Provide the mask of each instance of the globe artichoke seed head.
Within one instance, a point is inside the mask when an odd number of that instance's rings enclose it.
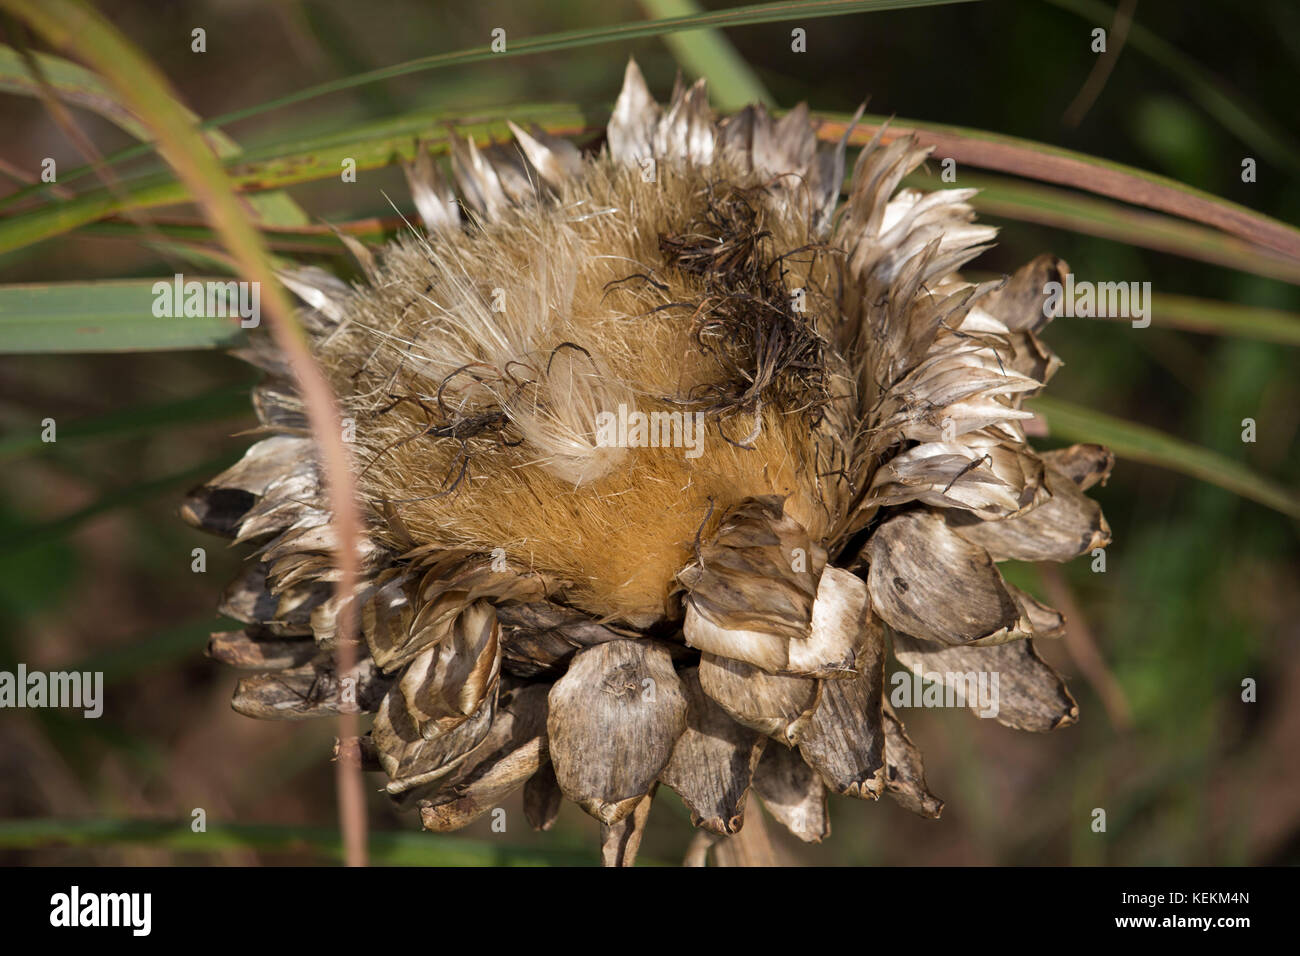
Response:
[[[955,271],[987,247],[995,230],[974,222],[969,190],[900,191],[900,180],[927,157],[911,137],[876,138],[861,151],[840,208],[847,140],[819,145],[804,105],[776,120],[758,106],[716,123],[702,84],[676,90],[667,109],[657,106],[631,63],[602,150],[592,156],[535,129],[502,146],[452,141],[452,186],[422,150],[406,173],[423,225],[376,253],[347,238],[367,280],[355,289],[317,268],[285,273],[355,438],[356,480],[369,515],[356,602],[364,646],[353,674],[337,675],[334,537],[313,440],[283,359],[268,338],[255,340],[243,355],[269,373],[253,396],[266,436],[235,466],[192,493],[183,512],[195,524],[257,546],[246,573],[226,590],[221,610],[248,626],[212,639],[214,657],[261,672],[240,682],[234,706],[255,717],[308,717],[352,709],[375,713],[371,733],[350,745],[388,776],[387,791],[436,831],[462,827],[520,787],[533,825],[548,828],[564,795],[602,821],[608,861],[630,863],[657,784],[677,790],[697,825],[722,836],[740,830],[750,790],[801,840],[827,835],[826,791],[874,799],[885,791],[919,814],[938,816],[917,752],[885,697],[887,645],[904,667],[945,679],[996,673],[1001,723],[1043,731],[1074,722],[1078,708],[1031,641],[1062,634],[1062,616],[1001,579],[999,560],[1064,561],[1109,542],[1109,528],[1084,489],[1107,476],[1113,459],[1097,445],[1038,454],[1026,443],[1022,399],[1041,388],[1060,363],[1036,335],[1047,322],[1044,287],[1066,268],[1043,255],[1009,278],[972,285]]]

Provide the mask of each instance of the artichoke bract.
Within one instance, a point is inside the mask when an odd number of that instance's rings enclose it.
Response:
[[[601,821],[606,862],[631,863],[658,784],[678,792],[697,826],[720,836],[740,831],[751,791],[802,841],[828,835],[827,792],[874,799],[886,793],[915,813],[937,818],[943,805],[927,788],[920,756],[887,699],[886,656],[923,675],[996,674],[1000,723],[1040,732],[1074,723],[1078,708],[1058,675],[1035,653],[1034,640],[1062,634],[1062,616],[1002,579],[1000,560],[1064,561],[1107,544],[1110,529],[1085,489],[1109,475],[1112,455],[1092,444],[1037,454],[1025,440],[1023,399],[1041,389],[1061,362],[1038,338],[1049,318],[1044,286],[1069,270],[1049,255],[996,282],[968,283],[956,271],[989,246],[996,230],[974,222],[969,188],[922,192],[899,185],[929,154],[910,137],[878,135],[857,156],[843,204],[847,140],[821,145],[805,105],[775,119],[760,105],[715,121],[702,84],[677,89],[661,108],[631,62],[601,149],[592,156],[535,128],[488,147],[454,140],[448,178],[425,150],[405,169],[422,224],[378,251],[346,238],[367,281],[354,287],[315,267],[285,272],[355,443],[356,481],[368,513],[361,582],[353,595],[335,594],[334,535],[314,443],[284,360],[267,337],[240,353],[268,374],[252,395],[264,435],[236,465],[193,492],[182,510],[193,524],[255,546],[245,573],[225,591],[220,611],[247,626],[212,638],[212,656],[255,673],[239,683],[233,706],[248,716],[297,719],[354,710],[375,715],[368,736],[342,744],[387,776],[387,792],[438,832],[466,825],[520,787],[531,824],[549,828],[564,796]],[[355,602],[361,635],[354,673],[337,674],[333,651],[341,600]]]

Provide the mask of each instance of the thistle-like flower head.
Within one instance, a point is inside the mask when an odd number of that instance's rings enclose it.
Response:
[[[387,775],[387,790],[435,831],[461,827],[520,787],[533,825],[548,828],[564,795],[602,821],[607,861],[631,862],[657,784],[677,790],[698,826],[723,835],[739,831],[750,792],[804,841],[827,835],[826,791],[874,799],[884,792],[926,817],[943,806],[926,788],[920,756],[885,697],[887,648],[907,669],[957,682],[997,674],[997,720],[1037,732],[1073,723],[1078,708],[1032,641],[1062,634],[1062,616],[1002,579],[1000,560],[1063,561],[1107,544],[1110,529],[1084,489],[1107,476],[1113,458],[1097,445],[1038,454],[1026,443],[1022,399],[1042,388],[1060,363],[1037,337],[1047,320],[1044,287],[1066,268],[1046,255],[1003,280],[972,285],[955,271],[988,247],[995,230],[974,222],[967,188],[922,193],[899,185],[928,155],[912,138],[878,135],[860,152],[842,205],[847,140],[819,145],[805,106],[776,119],[759,106],[715,122],[702,84],[678,89],[661,109],[631,63],[601,151],[591,156],[534,128],[501,145],[453,142],[450,183],[424,151],[406,171],[423,226],[376,252],[347,239],[367,281],[353,288],[317,268],[285,273],[355,437],[357,482],[368,509],[362,581],[353,595],[335,595],[334,537],[313,441],[283,360],[267,339],[243,353],[269,374],[253,396],[265,434],[235,466],[192,493],[183,510],[194,524],[256,545],[246,573],[226,590],[221,609],[247,628],[213,637],[213,656],[260,673],[240,682],[234,707],[254,717],[300,718],[355,708],[374,715],[371,732],[352,746]],[[364,643],[354,674],[336,674],[332,651],[342,599],[355,602]]]

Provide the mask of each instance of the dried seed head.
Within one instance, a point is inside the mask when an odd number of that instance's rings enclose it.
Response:
[[[926,788],[919,755],[884,696],[887,633],[902,665],[962,685],[967,675],[994,670],[1000,679],[999,720],[1019,729],[1048,730],[1074,721],[1078,708],[1030,641],[1061,634],[1062,616],[1002,580],[998,560],[1065,560],[1108,542],[1110,529],[1083,490],[1106,477],[1114,460],[1096,445],[1037,455],[1024,440],[1022,398],[1040,389],[1060,363],[1037,336],[1047,320],[1040,288],[1064,264],[1042,256],[1004,283],[968,284],[954,271],[985,248],[995,231],[973,222],[969,190],[899,191],[900,180],[927,156],[911,138],[877,135],[859,154],[845,204],[837,215],[847,140],[819,147],[803,105],[776,121],[760,106],[715,123],[702,85],[677,90],[665,111],[631,63],[600,155],[588,156],[535,128],[507,146],[453,142],[450,167],[463,206],[425,151],[405,170],[424,226],[375,252],[350,243],[368,281],[352,289],[317,269],[288,271],[284,281],[305,300],[316,353],[356,429],[359,487],[371,506],[361,583],[352,595],[333,595],[333,532],[301,406],[274,346],[258,339],[242,354],[270,374],[254,397],[267,437],[238,464],[193,493],[182,512],[193,523],[256,545],[256,563],[228,590],[222,610],[249,625],[243,634],[214,636],[214,657],[270,672],[241,682],[236,708],[260,716],[308,716],[349,707],[375,713],[371,734],[347,751],[371,755],[389,777],[388,791],[436,831],[460,827],[521,786],[533,825],[549,827],[561,793],[602,820],[602,857],[620,865],[633,859],[659,781],[681,792],[696,825],[724,835],[742,827],[749,789],[801,840],[827,836],[826,790],[874,800],[885,791],[914,812],[936,817],[943,805]],[[328,651],[343,601],[357,602],[366,647],[354,674],[335,675]]]

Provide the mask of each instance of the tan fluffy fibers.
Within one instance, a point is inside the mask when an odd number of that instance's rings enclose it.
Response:
[[[570,601],[596,614],[644,625],[664,616],[676,573],[690,560],[695,537],[746,496],[786,495],[786,511],[819,538],[831,520],[818,488],[818,453],[829,462],[835,436],[812,431],[818,411],[790,401],[786,407],[760,406],[704,421],[696,395],[730,375],[717,351],[729,344],[695,336],[693,329],[718,303],[705,278],[665,264],[662,238],[682,234],[709,243],[694,220],[718,194],[743,195],[758,217],[752,228],[770,259],[794,252],[768,268],[801,302],[810,325],[816,318],[832,257],[787,204],[768,203],[756,178],[687,166],[661,167],[653,182],[639,169],[593,158],[554,202],[514,209],[473,229],[414,234],[388,249],[372,281],[346,304],[348,319],[318,353],[356,426],[363,493],[380,509],[387,502],[415,543],[504,551],[512,567],[536,570],[563,587]],[[671,431],[646,436],[645,444],[676,441],[678,447],[609,447],[599,442],[598,415],[617,416],[622,412],[673,413]],[[831,388],[843,396],[852,384],[841,376]]]

